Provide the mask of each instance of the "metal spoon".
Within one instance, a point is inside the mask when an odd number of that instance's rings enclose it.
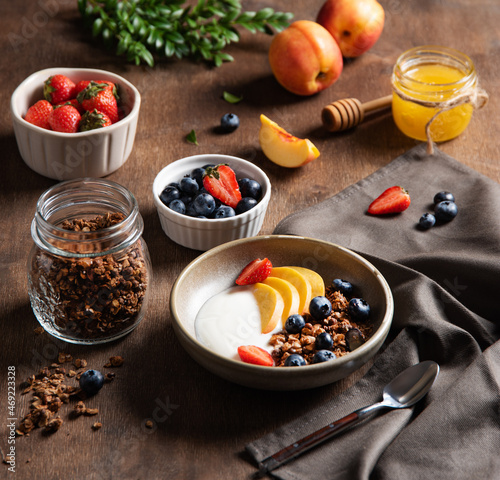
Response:
[[[259,471],[257,477],[261,477],[312,448],[320,444],[349,427],[354,425],[369,417],[379,410],[386,409],[397,409],[410,407],[423,398],[429,391],[439,373],[439,365],[432,361],[424,361],[408,368],[395,377],[383,390],[383,401],[361,408],[284,448],[278,452],[268,457],[259,463]]]

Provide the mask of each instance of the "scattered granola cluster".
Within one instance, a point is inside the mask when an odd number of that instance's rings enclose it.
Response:
[[[35,255],[32,266],[31,291],[32,301],[43,314],[42,316],[50,320],[55,328],[74,338],[91,339],[113,336],[134,324],[140,313],[148,284],[148,278],[142,242],[139,238],[133,245],[117,253],[98,256],[68,258],[48,254],[41,250]],[[113,226],[125,219],[122,213],[108,213],[88,220],[78,219],[64,221],[60,226],[66,230],[76,232],[92,232]],[[109,246],[96,242],[82,242],[77,245],[78,253],[88,253],[105,250]]]
[[[351,319],[348,310],[349,300],[339,291],[329,286],[326,290],[326,296],[332,305],[331,314],[325,319],[320,322],[308,314],[304,314],[305,325],[299,333],[289,333],[284,330],[272,336],[269,343],[273,346],[272,356],[277,367],[284,366],[286,358],[293,354],[298,354],[302,356],[307,364],[311,363],[314,356],[317,351],[316,344],[316,337],[326,331],[334,341],[332,351],[338,358],[351,352],[346,343],[345,334],[352,329],[358,329],[362,335],[363,342],[371,335],[372,325],[365,325],[355,322]]]
[[[74,418],[84,415],[89,416],[98,415],[99,409],[86,407],[83,400],[87,397],[79,386],[69,385],[67,380],[72,378],[79,379],[87,365],[87,361],[83,359],[74,359],[71,355],[60,352],[57,361],[49,366],[41,369],[38,374],[30,376],[25,383],[22,396],[32,392],[33,396],[30,402],[29,411],[20,422],[16,432],[18,436],[29,435],[31,431],[37,428],[43,428],[45,433],[55,433],[61,426],[64,420],[59,416],[64,405],[69,405],[72,400],[78,400],[69,415]],[[110,358],[105,367],[114,367],[121,366],[125,360],[120,356],[115,356]],[[112,372],[108,372],[104,378],[107,383],[111,382],[116,375]],[[92,427],[95,431],[103,425],[97,422]],[[72,363],[69,367],[62,367],[67,363]]]

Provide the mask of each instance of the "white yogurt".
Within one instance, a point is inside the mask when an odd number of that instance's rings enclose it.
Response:
[[[232,287],[208,299],[201,308],[195,320],[195,330],[197,339],[214,352],[229,358],[239,360],[239,356],[237,352],[238,347],[244,345],[254,345],[262,348],[270,352],[272,347],[269,343],[271,336],[283,328],[280,321],[274,331],[267,334],[261,334],[261,321],[259,307],[253,292],[254,287],[250,285]]]

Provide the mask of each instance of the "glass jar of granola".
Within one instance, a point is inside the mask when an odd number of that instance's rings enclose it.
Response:
[[[46,331],[56,337],[72,343],[95,344],[111,341],[127,334],[137,326],[145,315],[152,276],[151,262],[146,244],[142,238],[143,222],[136,199],[129,190],[110,180],[85,178],[60,183],[45,191],[38,200],[36,212],[30,228],[34,244],[28,259],[28,286],[31,305],[37,319]]]

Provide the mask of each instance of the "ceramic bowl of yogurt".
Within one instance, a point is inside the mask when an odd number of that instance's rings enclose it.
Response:
[[[381,347],[391,327],[394,308],[392,293],[384,277],[370,262],[354,252],[335,244],[306,237],[279,235],[268,235],[235,240],[216,247],[202,254],[185,267],[174,283],[170,297],[170,309],[173,328],[181,344],[195,361],[212,373],[238,384],[259,389],[283,391],[309,389],[329,384],[351,375],[368,362]],[[269,258],[275,267],[291,265],[312,270],[319,274],[327,286],[336,278],[349,279],[371,307],[370,322],[373,328],[370,337],[360,346],[346,355],[327,362],[296,367],[261,366],[242,362],[236,353],[235,347],[238,343],[255,345],[265,349],[270,337],[280,329],[279,324],[274,330],[264,334],[260,331],[260,319],[249,287],[235,287],[235,281],[242,269],[255,258]]]

